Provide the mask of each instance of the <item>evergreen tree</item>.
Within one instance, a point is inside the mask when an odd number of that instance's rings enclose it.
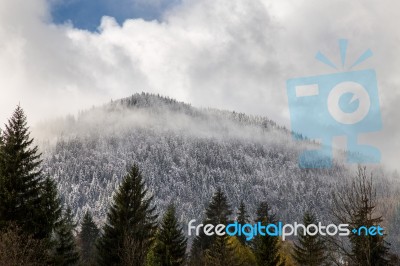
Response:
[[[57,265],[76,265],[79,260],[79,254],[76,247],[75,239],[73,233],[74,228],[75,229],[76,225],[73,220],[72,213],[71,209],[68,207],[65,212],[62,218],[55,231],[55,237],[54,243],[55,241],[54,263]]]
[[[85,215],[81,224],[81,230],[78,237],[80,246],[80,254],[81,260],[84,265],[90,265],[94,264],[95,252],[95,244],[100,232],[98,228],[93,220],[92,216],[88,210]]]
[[[248,214],[244,203],[243,200],[240,203],[240,204],[237,215],[238,215],[237,220],[238,223],[243,225],[250,222]],[[248,244],[248,241],[246,240],[246,236],[242,234],[243,235],[238,236],[238,238],[241,243],[241,244],[246,245]]]
[[[230,221],[229,218],[232,214],[231,208],[225,195],[220,188],[218,188],[214,195],[209,205],[206,210],[206,217],[203,223],[204,225],[209,224],[217,225],[218,224],[223,224],[227,225]],[[206,236],[202,231],[199,236],[194,239],[191,250],[191,264],[196,265],[200,265],[204,264],[204,251],[210,248],[214,241],[216,236]]]
[[[98,247],[99,261],[99,265],[135,265],[140,266],[145,264],[146,256],[150,247],[153,243],[155,231],[157,226],[156,223],[157,216],[155,213],[155,207],[151,206],[152,197],[148,197],[144,182],[138,166],[133,165],[114,196],[113,203],[109,210],[106,223],[103,228],[103,233],[99,241]]]
[[[40,202],[41,207],[38,211],[38,220],[41,224],[41,225],[39,233],[42,237],[46,238],[50,238],[53,231],[56,228],[57,224],[60,220],[62,213],[61,201],[59,197],[58,192],[55,181],[47,176],[41,185],[41,204]]]
[[[55,186],[51,183],[50,179],[46,179],[42,174],[40,167],[41,162],[38,147],[33,145],[33,140],[30,135],[26,117],[21,107],[18,106],[9,120],[3,133],[0,138],[0,229],[5,227],[11,223],[21,228],[27,235],[31,235],[37,239],[49,238],[55,226],[55,222],[60,214],[59,211],[59,203]]]
[[[178,224],[175,212],[175,207],[171,204],[168,208],[164,216],[159,230],[157,234],[154,252],[155,259],[156,265],[169,266],[175,266],[184,265],[187,240],[183,233],[182,228]]]
[[[254,239],[252,245],[254,254],[256,258],[257,265],[262,266],[270,266],[285,265],[284,261],[281,257],[279,253],[280,245],[278,236],[271,236],[265,233],[265,236],[257,235]],[[267,202],[261,202],[257,209],[257,218],[254,222],[260,222],[264,225],[276,223],[275,216],[272,212]]]
[[[36,229],[42,226],[34,219],[37,218],[36,211],[40,209],[40,184],[41,170],[39,169],[40,163],[40,157],[37,146],[32,147],[33,139],[30,138],[25,114],[20,106],[18,106],[9,120],[3,135],[1,147],[0,170],[0,227],[3,227],[10,222],[14,222],[28,233],[37,234]]]
[[[227,198],[220,187],[218,187],[207,209],[206,210],[206,215],[205,224],[228,224],[230,221],[230,216],[232,215],[232,211]]]
[[[241,265],[240,259],[237,255],[235,248],[229,240],[229,236],[223,235],[225,236],[216,236],[213,243],[211,244],[210,248],[205,251],[205,259],[206,265],[215,266],[232,266]]]
[[[334,202],[333,213],[340,223],[347,223],[353,228],[357,229],[362,226],[370,227],[382,224],[383,220],[381,216],[376,215],[375,211],[377,202],[376,195],[376,191],[373,184],[372,175],[368,178],[366,168],[359,166],[357,175],[350,183],[338,188],[334,194]],[[348,258],[349,262],[355,265],[376,266],[389,265],[389,248],[384,236],[374,235],[363,235],[349,234],[351,250],[349,251],[339,243],[342,253]]]
[[[3,156],[4,142],[4,138],[3,133],[0,127],[0,157],[2,160]],[[0,177],[0,182],[1,180],[1,175]],[[1,167],[1,163],[0,166]],[[1,171],[1,168],[0,169]]]
[[[293,256],[296,261],[301,265],[308,266],[315,266],[324,265],[327,256],[325,252],[326,246],[323,239],[318,234],[313,236],[305,234],[307,232],[299,232],[298,243],[294,243],[294,252]],[[316,224],[315,216],[307,211],[304,215],[303,222],[304,226],[306,227],[311,224]]]

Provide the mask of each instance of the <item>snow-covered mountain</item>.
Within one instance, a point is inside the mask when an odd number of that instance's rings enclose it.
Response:
[[[178,208],[181,220],[185,223],[192,219],[201,219],[206,205],[217,187],[221,187],[226,192],[233,208],[243,199],[253,214],[257,203],[266,199],[277,213],[277,218],[287,222],[300,221],[304,211],[310,208],[314,209],[322,219],[329,221],[329,208],[332,190],[345,176],[352,175],[348,169],[336,162],[332,169],[299,169],[297,161],[299,152],[316,144],[309,142],[301,143],[293,141],[290,132],[264,117],[250,116],[239,113],[209,109],[200,109],[168,98],[142,93],[82,112],[76,117],[69,117],[43,124],[33,129],[44,152],[44,170],[57,180],[64,201],[74,209],[78,219],[89,208],[99,222],[104,221],[113,192],[125,174],[127,166],[133,163],[139,163],[149,190],[154,196],[158,211],[162,212],[168,203],[175,202]],[[385,179],[381,184],[392,182]]]

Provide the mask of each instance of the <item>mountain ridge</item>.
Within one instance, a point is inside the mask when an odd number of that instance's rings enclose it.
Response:
[[[299,221],[306,210],[313,209],[321,220],[330,221],[329,206],[332,200],[331,192],[339,181],[352,174],[350,170],[337,161],[331,169],[300,169],[297,162],[299,152],[314,145],[312,142],[296,142],[292,140],[291,132],[265,117],[247,115],[234,112],[196,108],[188,104],[165,97],[142,93],[81,112],[76,118],[70,117],[57,121],[57,129],[51,129],[41,136],[55,136],[55,142],[44,145],[44,170],[58,182],[63,201],[73,208],[77,221],[88,210],[92,211],[97,222],[103,223],[114,190],[118,185],[130,164],[136,163],[141,167],[148,189],[154,196],[158,211],[162,212],[172,200],[176,203],[180,221],[185,223],[192,219],[201,220],[206,205],[217,187],[221,187],[228,197],[232,206],[236,208],[242,199],[248,206],[250,212],[254,214],[257,203],[266,199],[283,222]]]

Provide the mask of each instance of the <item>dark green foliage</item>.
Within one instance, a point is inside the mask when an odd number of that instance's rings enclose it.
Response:
[[[206,265],[215,266],[231,266],[240,265],[240,259],[236,252],[235,248],[231,242],[229,242],[229,237],[225,235],[223,236],[216,236],[213,243],[211,244],[210,248],[205,251],[205,259]]]
[[[250,218],[247,212],[245,205],[243,201],[241,201],[240,204],[237,215],[238,215],[237,220],[238,223],[243,225],[244,224],[249,223],[250,220],[248,219]],[[246,240],[246,236],[242,234],[243,235],[238,236],[238,238],[241,244],[246,245],[248,244],[248,241]]]
[[[256,258],[257,265],[262,266],[268,266],[285,265],[284,261],[281,257],[279,253],[280,245],[279,238],[274,236],[270,236],[267,234],[264,236],[257,235],[254,239],[252,243],[253,252]],[[275,214],[273,214],[269,205],[267,202],[261,202],[257,210],[257,218],[254,222],[262,222],[263,226],[272,223],[276,223]]]
[[[80,254],[81,260],[84,265],[90,265],[94,264],[95,258],[95,244],[100,232],[93,220],[92,215],[87,211],[85,215],[81,224],[81,230],[78,237],[79,238]]]
[[[36,235],[39,233],[41,225],[36,219],[38,216],[36,212],[40,209],[40,183],[41,171],[39,168],[40,162],[40,155],[36,146],[32,147],[33,139],[30,138],[25,115],[21,107],[18,106],[9,120],[3,135],[1,147],[0,170],[0,228],[9,222],[14,222],[23,229],[27,233]]]
[[[71,208],[67,208],[63,215],[63,216],[57,227],[55,231],[54,238],[55,247],[54,250],[54,263],[57,265],[76,265],[79,260],[79,253],[78,253],[73,232],[76,226],[73,220]]]
[[[14,224],[20,228],[27,234],[32,236],[37,239],[44,239],[49,237],[55,226],[55,222],[59,219],[60,211],[59,202],[56,189],[54,183],[48,178],[44,178],[40,167],[41,161],[37,146],[33,146],[33,140],[30,135],[26,117],[21,107],[18,106],[9,120],[4,132],[0,139],[0,228],[3,228],[10,223]]]
[[[306,233],[302,230],[298,232],[299,236],[298,239],[298,243],[294,243],[293,254],[294,259],[301,265],[308,266],[316,266],[323,265],[326,260],[326,246],[324,241],[319,234],[313,236],[309,235],[303,235]],[[311,224],[316,224],[316,220],[314,215],[308,212],[304,213],[303,223],[305,227]]]
[[[154,240],[154,236],[156,228],[156,222],[157,216],[155,213],[155,207],[151,206],[152,197],[148,197],[144,182],[138,166],[134,165],[130,169],[128,174],[124,179],[114,197],[112,205],[109,210],[106,223],[103,228],[103,233],[99,241],[98,247],[99,261],[99,265],[135,265],[139,266],[144,265],[147,253]]]
[[[60,219],[62,213],[61,202],[58,195],[58,192],[55,181],[47,176],[41,185],[41,207],[38,212],[38,219],[42,225],[40,235],[44,236],[48,239],[51,235],[51,232],[56,228],[57,223]]]
[[[176,216],[175,209],[174,205],[170,205],[165,213],[159,230],[157,234],[156,241],[154,249],[154,254],[156,265],[167,266],[175,266],[184,265],[187,240],[183,233],[182,229],[179,225]]]
[[[230,222],[229,218],[232,214],[232,212],[229,204],[227,198],[219,187],[213,196],[213,197],[209,205],[206,210],[206,217],[203,223],[204,225],[209,224],[217,225],[218,224],[227,224]],[[199,236],[194,239],[191,250],[191,264],[198,265],[203,263],[204,255],[204,251],[209,248],[213,243],[215,239],[216,235],[210,236],[206,236],[202,231]]]
[[[222,192],[221,188],[217,188],[217,190],[212,199],[207,209],[206,210],[206,218],[204,224],[228,224],[230,221],[230,217],[232,214],[231,208],[228,202],[226,195]]]

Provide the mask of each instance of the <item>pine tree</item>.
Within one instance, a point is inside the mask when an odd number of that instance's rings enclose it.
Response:
[[[281,257],[279,253],[280,245],[278,236],[271,236],[267,234],[265,236],[257,235],[254,239],[252,243],[253,251],[257,261],[257,265],[262,266],[270,266],[285,265],[284,261]],[[257,218],[254,222],[260,222],[264,225],[276,223],[275,216],[272,212],[267,202],[261,202],[257,209]]]
[[[203,224],[211,224],[215,225],[219,224],[223,224],[227,225],[230,221],[230,217],[232,214],[231,208],[225,195],[220,188],[218,188],[214,195],[209,205],[206,210],[206,217]],[[201,234],[195,238],[192,245],[191,252],[191,264],[196,265],[200,265],[204,263],[204,251],[210,248],[215,240],[216,236],[207,236],[203,233],[199,233]]]
[[[315,266],[324,265],[327,256],[325,252],[326,246],[323,239],[318,234],[313,236],[305,234],[307,232],[299,232],[298,243],[294,243],[293,254],[294,259],[301,265],[308,266]],[[309,212],[305,212],[303,220],[303,223],[306,227],[311,224],[316,224],[315,216]]]
[[[80,254],[81,260],[84,265],[90,265],[94,264],[95,252],[95,245],[96,241],[99,237],[100,231],[93,220],[92,216],[88,210],[85,215],[81,224],[81,230],[78,237],[80,246]]]
[[[237,220],[238,223],[242,225],[249,223],[249,216],[246,209],[245,205],[243,201],[241,201],[240,204],[237,215],[238,215]],[[241,244],[246,245],[248,244],[248,241],[246,240],[246,236],[242,234],[243,235],[238,236],[238,238],[241,243]]]
[[[155,213],[155,207],[151,206],[153,197],[148,197],[144,182],[138,166],[134,165],[130,169],[128,174],[124,179],[118,190],[114,196],[113,203],[109,210],[106,223],[103,228],[103,233],[99,241],[98,247],[99,261],[99,265],[135,265],[139,266],[144,265],[147,253],[153,243],[156,226],[157,215]]]
[[[57,265],[76,265],[79,260],[79,253],[78,253],[73,232],[76,226],[73,220],[71,208],[67,208],[62,218],[55,231],[55,235],[54,240],[55,244],[54,259],[54,263]]]
[[[48,238],[52,232],[59,214],[57,205],[59,204],[56,190],[48,179],[43,176],[40,167],[41,162],[38,147],[33,145],[33,140],[30,136],[29,129],[27,126],[27,119],[21,107],[18,106],[9,120],[4,132],[0,138],[0,229],[6,227],[9,223],[14,224],[20,228],[28,235],[32,235],[35,239],[41,239]]]
[[[154,253],[156,265],[167,266],[175,266],[184,265],[185,259],[187,240],[183,233],[182,228],[178,224],[175,212],[175,207],[171,204],[168,208],[164,216],[159,230],[157,234],[155,246]]]

